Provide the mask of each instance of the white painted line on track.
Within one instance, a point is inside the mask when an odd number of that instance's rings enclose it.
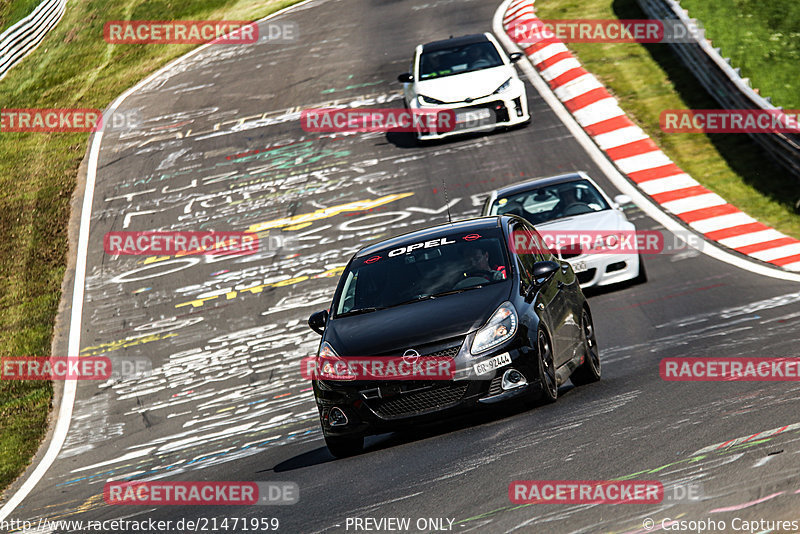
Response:
[[[755,219],[742,212],[727,214],[700,220],[690,223],[690,226],[699,232],[704,234],[710,232],[757,222]]]
[[[728,203],[723,198],[713,193],[709,192],[707,193],[685,197],[677,200],[665,202],[661,204],[662,208],[676,214],[680,214],[701,209],[723,205]]]
[[[638,185],[645,193],[651,196],[660,193],[672,191],[700,185],[698,182],[685,173],[675,175],[643,182]]]
[[[642,129],[637,126],[629,126],[595,136],[595,142],[599,145],[601,149],[606,150],[624,145],[633,142],[650,138]]]
[[[97,166],[103,134],[102,130],[93,135],[92,139],[81,215],[74,286],[72,300],[68,347],[68,355],[70,359],[77,358],[80,352],[80,340],[88,247],[92,205],[97,174]],[[75,379],[66,381],[54,432],[46,453],[30,475],[15,493],[0,509],[0,521],[4,521],[31,492],[53,464],[65,441],[70,425],[77,387]],[[104,115],[113,113],[124,101],[130,95],[157,77],[169,71],[187,59],[215,44],[211,42],[201,46],[176,59],[150,75],[122,94],[106,109]],[[275,12],[254,22],[260,23],[302,6],[315,0],[305,0]]]

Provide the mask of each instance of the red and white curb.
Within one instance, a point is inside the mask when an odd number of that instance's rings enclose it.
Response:
[[[503,26],[509,37],[519,45],[561,102],[572,114],[577,122],[624,175],[628,177],[646,195],[706,238],[743,255],[792,271],[800,271],[800,241],[785,235],[757,221],[701,185],[669,159],[643,130],[634,124],[619,106],[617,101],[593,75],[585,70],[562,42],[529,42],[523,37],[529,34],[530,24],[537,20],[534,8],[534,0],[512,0],[503,16]]]

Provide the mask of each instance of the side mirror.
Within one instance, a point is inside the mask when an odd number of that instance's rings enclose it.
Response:
[[[561,267],[559,263],[554,261],[541,261],[534,264],[532,276],[533,276],[535,285],[542,285],[548,281]]]
[[[310,328],[316,332],[321,335],[324,333],[324,329],[326,324],[328,320],[328,310],[324,310],[315,313],[310,316],[308,320],[308,324]]]
[[[617,207],[621,207],[626,204],[628,204],[632,202],[632,200],[630,196],[624,194],[620,194],[620,195],[615,196],[613,200],[617,205]]]
[[[519,52],[515,52],[511,54],[510,53],[509,58],[512,63],[516,63],[517,62],[524,57],[524,54],[523,54]]]
[[[397,80],[402,83],[411,83],[413,82],[413,78],[412,74],[408,73],[404,73],[399,75],[398,74]]]

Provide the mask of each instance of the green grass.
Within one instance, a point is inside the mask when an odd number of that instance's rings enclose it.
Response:
[[[666,109],[713,109],[720,108],[665,44],[642,45],[638,44],[568,43],[568,47],[574,51],[587,69],[598,77],[619,100],[621,105],[638,125],[643,128],[672,160],[699,182],[753,217],[789,235],[800,238],[800,218],[793,205],[800,196],[800,182],[776,164],[745,134],[663,133],[659,126],[659,114]],[[647,19],[634,0],[537,0],[537,15],[543,19]],[[764,69],[779,67],[765,62]],[[796,70],[787,69],[787,75],[796,75]],[[796,26],[800,21],[797,17],[792,23]]]
[[[796,0],[771,0],[767,1],[745,0],[682,0],[681,6],[689,11],[689,15],[701,21],[706,31],[706,37],[712,40],[713,46],[721,48],[721,55],[731,58],[733,66],[741,69],[742,76],[750,78],[752,87],[758,88],[763,96],[770,96],[774,104],[789,109],[800,109],[800,78],[797,73],[800,62],[800,2]]]
[[[49,356],[55,315],[61,294],[60,286],[65,272],[70,198],[75,187],[78,167],[85,153],[89,134],[0,132],[0,244],[0,356]],[[0,84],[0,102],[3,108],[44,108],[51,107],[104,108],[119,94],[149,73],[191,49],[195,45],[109,45],[103,39],[103,24],[109,20],[141,19],[148,20],[197,20],[202,19],[255,20],[298,0],[279,0],[257,2],[250,0],[193,0],[186,2],[155,0],[70,0],[63,18],[38,49],[12,70]],[[6,487],[28,464],[46,430],[46,420],[52,398],[52,385],[48,382],[21,382],[0,381],[0,490]]]
[[[4,31],[23,18],[30,14],[42,0],[4,0],[0,5],[0,34]]]

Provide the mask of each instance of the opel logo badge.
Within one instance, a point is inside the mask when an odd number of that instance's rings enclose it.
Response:
[[[411,349],[407,349],[404,353],[402,357],[405,362],[411,363],[415,362],[420,356],[420,355],[417,350]]]

